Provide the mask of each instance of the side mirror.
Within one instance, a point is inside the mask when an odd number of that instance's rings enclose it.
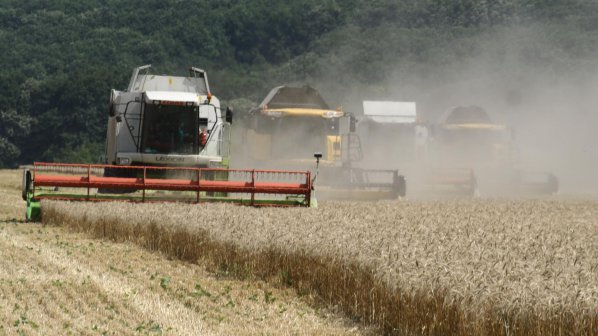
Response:
[[[110,103],[109,108],[109,117],[114,117],[115,115],[115,108],[113,103]]]
[[[227,107],[226,110],[225,121],[231,124],[232,124],[233,120],[233,109],[231,107]]]
[[[351,115],[350,118],[350,124],[349,129],[350,133],[352,133],[356,132],[356,123],[357,121],[355,117]]]

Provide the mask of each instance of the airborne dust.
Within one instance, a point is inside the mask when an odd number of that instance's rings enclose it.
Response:
[[[412,67],[406,66],[400,59],[394,64],[388,64],[387,77],[379,82],[361,83],[354,76],[353,81],[338,83],[338,78],[347,78],[352,71],[346,64],[329,64],[324,60],[318,63],[322,71],[317,76],[295,84],[300,85],[307,84],[317,88],[333,110],[337,105],[359,116],[363,113],[362,100],[401,101],[413,101],[417,103],[418,119],[433,126],[445,112],[454,107],[476,105],[485,108],[494,122],[508,126],[512,150],[509,159],[513,166],[527,171],[553,173],[559,180],[559,193],[566,196],[598,196],[598,93],[598,58],[576,57],[564,46],[555,44],[539,26],[530,25],[525,27],[508,27],[479,37],[473,51],[460,58],[453,57],[449,63],[431,57],[429,65],[424,62]],[[400,136],[379,136],[362,139],[364,159],[359,165],[372,168],[398,169],[409,178],[409,173],[421,169],[412,161],[413,153],[404,154],[406,145]],[[288,157],[301,145],[301,139],[311,137],[303,132],[290,137],[285,152]],[[457,166],[468,166],[469,162],[451,162]],[[451,55],[459,54],[453,50],[446,50]],[[358,134],[362,124],[358,122]],[[380,57],[373,52],[372,58]]]

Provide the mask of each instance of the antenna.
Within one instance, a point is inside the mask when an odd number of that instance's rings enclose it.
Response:
[[[314,158],[316,158],[316,172],[314,177],[312,180],[312,190],[315,190],[315,183],[317,179],[319,171],[319,162],[322,157],[322,153],[320,152],[315,152],[314,154]]]

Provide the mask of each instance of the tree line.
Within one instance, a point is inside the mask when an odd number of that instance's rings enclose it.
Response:
[[[344,85],[355,82],[374,93],[396,76],[413,82],[441,71],[457,70],[459,63],[480,53],[480,48],[495,32],[508,32],[509,27],[535,27],[550,52],[527,45],[519,51],[522,58],[528,57],[530,62],[544,61],[548,65],[592,62],[598,45],[598,4],[592,0],[374,0],[370,1],[350,0],[260,0],[244,1],[224,0],[168,1],[80,0],[30,1],[8,0],[0,4],[0,166],[9,167],[34,161],[94,162],[103,151],[109,92],[111,88],[124,89],[133,67],[150,63],[162,73],[182,74],[189,65],[197,66],[208,71],[214,93],[237,108],[238,113],[259,100],[271,87],[286,83],[322,83],[325,92],[340,104],[351,99]]]

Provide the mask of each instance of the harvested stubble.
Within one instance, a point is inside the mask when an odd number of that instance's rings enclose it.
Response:
[[[388,334],[470,335],[598,335],[598,202],[518,201],[481,201],[350,203],[333,202],[322,204],[319,209],[258,209],[219,204],[193,205],[169,204],[76,204],[49,202],[44,204],[44,222],[65,225],[119,241],[132,241],[189,261],[206,260],[215,267],[224,268],[237,274],[270,278],[277,277],[302,292],[314,292],[327,302],[340,306],[350,315],[380,327]]]

